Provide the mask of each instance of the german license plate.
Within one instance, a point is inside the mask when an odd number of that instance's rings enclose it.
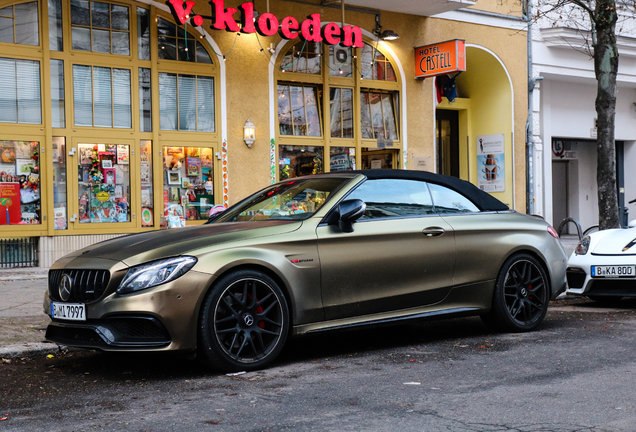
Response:
[[[51,317],[54,318],[68,320],[85,321],[86,319],[85,305],[77,303],[65,303],[51,302]]]
[[[607,265],[597,266],[591,266],[591,273],[592,277],[611,277],[615,278],[622,277],[629,277],[633,278],[636,277],[636,266],[632,265],[613,265],[605,266]]]

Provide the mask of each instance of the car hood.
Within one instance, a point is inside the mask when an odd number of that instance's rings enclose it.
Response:
[[[592,253],[596,255],[636,255],[636,228],[632,228],[630,229],[615,229],[597,232],[595,235],[599,237],[598,241],[592,248]]]
[[[74,261],[86,262],[86,260],[98,258],[123,262],[129,266],[168,257],[182,255],[200,248],[231,242],[253,238],[286,233],[298,229],[303,223],[298,221],[258,221],[254,222],[238,222],[203,225],[191,227],[147,232],[124,236],[98,243],[72,253],[61,259],[66,266],[72,266]]]

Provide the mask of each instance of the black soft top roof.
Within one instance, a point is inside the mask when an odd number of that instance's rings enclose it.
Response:
[[[365,175],[368,179],[404,179],[424,181],[444,186],[456,191],[467,197],[478,207],[483,211],[500,211],[509,210],[509,207],[489,194],[481,190],[471,183],[455,177],[423,171],[392,169],[371,169],[354,171],[353,173],[358,173]],[[346,173],[352,173],[351,170]]]

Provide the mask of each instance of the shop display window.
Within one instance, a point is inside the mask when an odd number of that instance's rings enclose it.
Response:
[[[285,145],[279,147],[279,176],[280,180],[284,180],[288,178],[298,177],[307,175],[316,174],[324,172],[324,151],[323,147],[313,146],[299,146]]]
[[[24,3],[18,4],[0,9],[0,42],[22,44],[35,46],[39,45],[39,32],[38,1]]]
[[[65,137],[53,137],[52,148],[53,172],[53,187],[54,209],[54,230],[66,230],[68,227],[68,221],[67,182],[66,151]]]
[[[152,153],[152,140],[141,140],[140,145],[140,165],[141,187],[141,209],[142,227],[150,227],[154,226],[154,210],[153,187]]]
[[[207,220],[210,212],[215,203],[214,196],[214,184],[213,149],[206,147],[163,147],[164,175],[163,187],[164,217],[169,218],[181,218],[188,221]]]
[[[121,55],[130,55],[130,37],[129,8],[125,6],[93,1],[79,0],[71,0],[72,48],[76,50]]]
[[[130,145],[102,144],[78,144],[79,161],[78,172],[78,206],[79,223],[85,223],[130,222]]]
[[[330,171],[332,172],[336,171],[355,170],[356,168],[356,151],[355,147],[330,147]]]
[[[0,225],[41,225],[40,161],[39,142],[33,141],[0,141]]]
[[[361,74],[363,79],[369,79],[394,82],[397,80],[393,67],[388,58],[378,50],[370,45],[365,43],[361,51]]]
[[[320,108],[321,104],[321,91],[316,87],[307,85],[303,86],[283,84],[278,84],[278,110],[279,130],[281,135],[320,137],[322,133]]]
[[[394,97],[393,93],[366,90],[361,92],[361,127],[363,139],[394,140],[398,140]]]
[[[353,138],[353,89],[341,88],[334,88],[336,87],[330,89],[330,109],[331,131],[331,136],[335,138]]]
[[[207,51],[200,42],[197,41],[195,37],[188,33],[182,28],[162,18],[158,18],[157,22],[158,36],[158,53],[159,59],[175,60],[201,63],[206,64],[212,64],[212,59]]]
[[[0,122],[35,124],[42,124],[41,101],[40,78],[40,63],[37,61],[21,60],[5,58],[0,58],[0,89],[2,89],[2,97],[0,100]]]
[[[361,169],[394,169],[394,160],[397,155],[396,150],[385,150],[374,148],[362,148],[361,157]]]

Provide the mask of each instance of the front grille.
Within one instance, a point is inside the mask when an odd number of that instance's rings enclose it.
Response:
[[[585,294],[592,296],[596,295],[599,296],[605,295],[610,296],[627,296],[632,297],[636,296],[636,280],[613,280],[593,279],[590,288]]]
[[[568,287],[572,289],[579,289],[583,287],[585,281],[586,275],[585,271],[577,268],[568,268],[566,272]]]
[[[137,317],[123,316],[96,320],[89,320],[85,322],[71,323],[65,322],[55,319],[47,327],[46,339],[54,342],[71,346],[88,347],[111,350],[144,348],[148,349],[169,345],[171,341],[168,331],[157,318],[141,316]]]
[[[91,303],[97,300],[103,295],[110,280],[110,274],[108,270],[49,270],[49,294],[51,298],[56,301],[62,301],[59,292],[59,285],[64,274],[68,274],[72,281],[72,287],[70,297],[65,301],[70,302]]]
[[[107,322],[113,330],[124,338],[134,340],[134,339],[145,340],[168,340],[169,337],[165,328],[158,320],[151,318],[113,318]]]
[[[46,334],[46,339],[49,339],[59,343],[71,345],[88,345],[105,346],[106,344],[102,338],[97,333],[94,329],[88,328],[80,328],[53,326],[49,325]]]

